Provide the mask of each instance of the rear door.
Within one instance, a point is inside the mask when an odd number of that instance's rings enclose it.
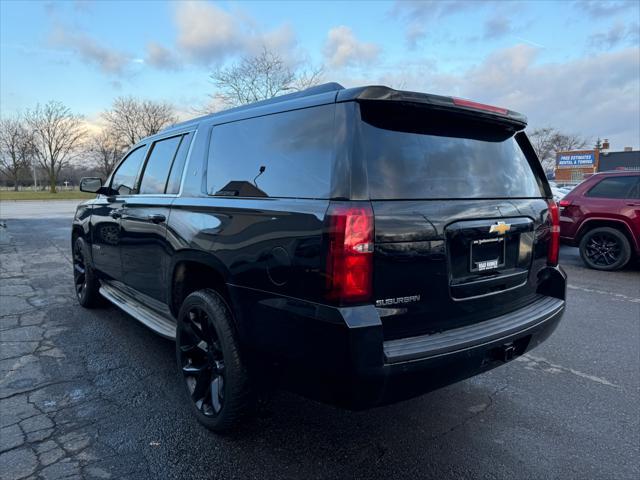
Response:
[[[121,254],[124,283],[140,292],[162,302],[166,302],[166,294],[168,290],[165,280],[165,273],[171,257],[171,252],[166,241],[166,228],[172,202],[178,193],[180,181],[191,138],[191,133],[171,136],[153,143],[136,190],[136,194],[129,198],[122,212],[121,227]]]
[[[398,338],[445,330],[484,320],[524,306],[536,298],[539,271],[546,266],[547,246],[550,237],[548,203],[536,158],[528,158],[523,151],[530,147],[525,137],[507,124],[421,108],[405,109],[403,105],[386,106],[362,103],[361,108],[360,147],[366,163],[369,193],[375,216],[374,296],[383,318],[385,339]]]
[[[603,178],[583,194],[585,198],[582,205],[587,217],[616,216],[620,215],[622,210],[626,203],[626,199],[636,182],[636,177],[632,175],[616,175]]]

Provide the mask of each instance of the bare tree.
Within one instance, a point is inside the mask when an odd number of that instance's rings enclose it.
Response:
[[[33,157],[33,140],[29,129],[26,127],[24,119],[20,117],[4,119],[0,121],[0,172],[11,180],[14,186],[14,190],[18,191],[20,177],[24,170],[27,170]]]
[[[100,174],[105,178],[109,176],[123,153],[123,149],[115,135],[109,129],[103,129],[100,133],[93,136],[90,140],[88,148],[88,152]]]
[[[290,86],[290,90],[296,91],[300,91],[317,85],[321,83],[323,79],[324,71],[322,67],[318,67],[314,68],[308,68],[302,69],[297,72],[293,81]]]
[[[51,193],[56,193],[56,184],[60,170],[71,162],[81,152],[81,146],[86,134],[81,117],[72,113],[62,102],[51,101],[43,106],[39,105],[32,111],[27,113],[27,121],[33,137],[34,154],[40,165],[47,173]]]
[[[242,57],[236,64],[223,68],[219,68],[210,75],[211,80],[218,90],[212,97],[228,106],[236,106],[271,98],[289,91],[298,91],[320,83],[322,75],[322,68],[307,70],[300,69],[294,70],[276,53],[269,50],[265,47],[259,55]]]
[[[132,97],[120,97],[115,99],[112,108],[102,115],[107,123],[108,128],[117,139],[119,144],[125,149],[133,145],[143,138],[156,133],[166,127],[176,123],[177,119],[173,107],[167,103],[136,99]]]
[[[553,155],[553,150],[552,139],[556,131],[550,127],[545,127],[534,130],[528,134],[529,139],[546,172],[547,169],[547,164],[549,160]]]
[[[578,135],[574,134],[559,134],[555,139],[554,145],[556,153],[563,151],[579,150],[584,148],[588,145],[588,140]]]
[[[553,170],[555,166],[557,152],[582,149],[587,145],[588,141],[579,135],[562,133],[555,128],[551,127],[544,127],[532,131],[529,135],[530,140],[535,151],[542,164],[545,171]]]

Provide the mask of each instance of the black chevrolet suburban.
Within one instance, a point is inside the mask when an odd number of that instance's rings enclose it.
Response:
[[[539,162],[525,133],[526,118],[517,112],[465,100],[372,86],[346,89],[333,83],[184,122],[139,142],[122,159],[108,180],[84,178],[81,189],[99,194],[78,206],[72,232],[74,279],[79,303],[90,308],[105,298],[165,338],[175,339],[177,361],[188,401],[198,420],[214,432],[235,427],[259,388],[277,384],[316,399],[358,410],[409,398],[489,370],[537,346],[554,331],[565,309],[566,275],[558,265],[559,213]]]

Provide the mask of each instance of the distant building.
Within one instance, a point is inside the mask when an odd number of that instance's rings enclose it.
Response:
[[[556,158],[555,181],[559,183],[565,183],[576,184],[580,182],[585,178],[597,172],[599,160],[600,150],[596,149],[593,150],[580,150],[560,152],[556,152]]]
[[[555,179],[557,183],[576,184],[595,173],[599,172],[617,170],[625,170],[640,171],[640,150],[633,150],[629,147],[625,147],[624,151],[612,152],[597,148],[590,150],[581,150],[575,151],[557,152],[556,157]],[[605,146],[608,147],[608,142],[606,141]]]
[[[627,170],[640,171],[640,150],[632,150],[627,150],[616,152],[601,152],[598,167],[598,171]]]

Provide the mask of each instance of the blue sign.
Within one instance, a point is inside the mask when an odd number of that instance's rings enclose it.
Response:
[[[556,162],[559,168],[591,168],[595,166],[595,152],[591,151],[587,151],[585,152],[570,152],[558,154]]]

